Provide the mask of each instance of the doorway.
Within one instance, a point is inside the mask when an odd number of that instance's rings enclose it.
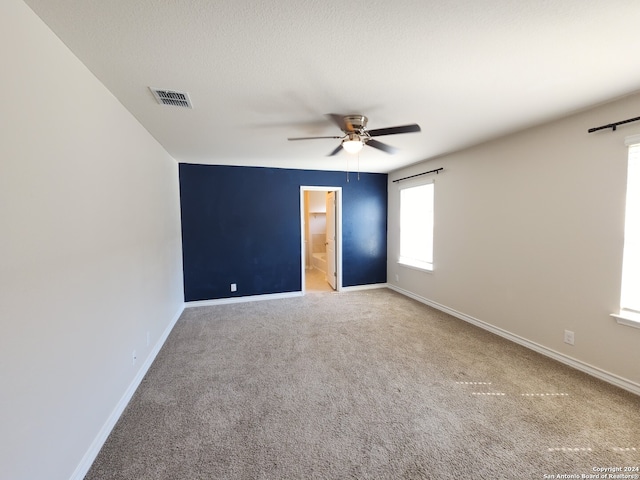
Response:
[[[342,203],[342,187],[334,187],[300,186],[301,237],[301,266],[302,292],[313,291],[340,291],[342,287],[342,237],[341,233]]]

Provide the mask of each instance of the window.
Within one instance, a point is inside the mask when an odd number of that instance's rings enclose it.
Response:
[[[434,183],[428,183],[413,186],[401,187],[400,194],[400,246],[399,263],[420,269],[433,270],[433,237],[434,215]]]
[[[640,327],[640,136],[635,136],[626,140],[629,147],[626,202],[624,244],[620,314],[615,315],[620,323]]]

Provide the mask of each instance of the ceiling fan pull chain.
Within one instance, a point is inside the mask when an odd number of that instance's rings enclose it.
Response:
[[[346,180],[348,184],[349,182],[349,157],[347,154],[346,163]]]

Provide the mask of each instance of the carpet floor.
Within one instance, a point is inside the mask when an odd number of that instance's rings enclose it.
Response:
[[[640,398],[392,291],[379,289],[344,293],[313,293],[295,298],[186,309],[86,476],[87,480],[124,479],[492,479],[607,478],[598,468],[640,468]]]

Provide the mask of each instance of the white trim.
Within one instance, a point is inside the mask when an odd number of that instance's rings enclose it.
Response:
[[[71,476],[70,480],[83,480],[126,407],[130,401],[168,337],[184,310],[184,303],[179,309],[151,351],[124,393],[109,416]]]
[[[425,272],[432,273],[434,269],[433,267],[433,263],[418,261],[411,262],[413,261],[406,259],[402,257],[397,260],[397,264],[401,266],[420,271]],[[425,266],[419,266],[423,264]]]
[[[618,324],[624,325],[640,329],[640,314],[631,312],[625,310],[621,310],[620,313],[616,313],[609,315],[615,318]]]
[[[386,283],[381,283],[377,284],[372,284],[360,285],[344,287],[342,288],[342,292],[349,292],[367,290],[384,288],[388,288],[388,284]]]
[[[300,203],[301,247],[301,290],[304,294],[306,290],[305,267],[306,261],[305,236],[305,215],[304,208],[305,204],[304,191],[325,191],[323,192],[334,191],[337,193],[336,198],[336,213],[335,211],[336,227],[335,231],[336,237],[336,291],[342,291],[342,197],[342,187],[328,186],[300,186]]]
[[[624,141],[626,146],[628,146],[628,147],[633,145],[640,144],[640,134],[635,134],[637,135],[633,135],[625,137]]]
[[[297,291],[295,292],[289,292],[270,294],[266,294],[246,296],[235,297],[187,302],[185,304],[185,308],[190,308],[206,306],[211,306],[227,304],[252,302],[255,301],[270,300],[288,298],[302,296],[302,291]]]
[[[626,390],[640,396],[640,384],[631,381],[558,352],[497,327],[488,323],[435,302],[393,285],[389,284],[388,288],[453,316],[527,348],[606,382]]]

